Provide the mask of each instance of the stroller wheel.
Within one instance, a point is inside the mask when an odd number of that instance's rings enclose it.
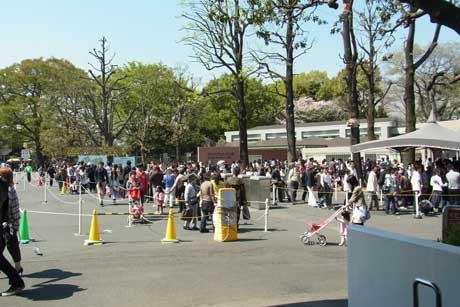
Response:
[[[318,238],[318,244],[321,246],[326,246],[327,242],[326,240],[326,236],[322,235],[319,235]]]
[[[300,241],[305,245],[311,245],[312,242],[310,242],[310,238],[306,235],[302,235],[300,238]]]

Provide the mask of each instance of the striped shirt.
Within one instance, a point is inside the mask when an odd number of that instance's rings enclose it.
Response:
[[[19,230],[20,217],[19,204],[17,193],[14,187],[9,187],[8,195],[9,199],[8,214],[8,223],[11,224],[14,230],[17,231]]]

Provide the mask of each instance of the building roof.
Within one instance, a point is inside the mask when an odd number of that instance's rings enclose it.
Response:
[[[301,140],[296,140],[296,147],[307,147],[311,148],[328,147],[343,147],[350,146],[350,140],[345,138],[341,138],[339,137],[331,139],[327,139],[315,137],[308,137],[310,138],[305,138]],[[287,148],[287,138],[274,138],[276,139],[264,140],[253,143],[249,143],[248,147],[252,149],[257,148]],[[232,142],[232,144],[236,143],[235,146],[239,146],[239,142]]]
[[[456,150],[460,150],[460,143],[458,133],[456,131],[443,127],[436,122],[427,122],[418,130],[384,140],[371,141],[351,146],[353,152],[358,152],[378,148],[397,148],[401,149],[418,147],[435,148]]]
[[[297,127],[310,127],[319,126],[340,125],[346,125],[347,121],[330,121],[326,122],[322,122],[302,123],[295,123],[296,128]],[[285,129],[287,125],[283,124],[280,124],[276,125],[258,126],[248,129],[248,131],[253,130],[257,130],[278,129]],[[389,118],[379,118],[374,121],[377,122],[384,122],[393,121],[393,119]],[[361,119],[360,122],[367,123],[366,119]]]

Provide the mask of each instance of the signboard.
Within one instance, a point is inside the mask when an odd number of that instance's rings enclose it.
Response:
[[[100,162],[104,162],[105,165],[107,162],[107,156],[105,155],[81,155],[79,156],[78,157],[78,161],[81,162],[81,161],[87,163],[97,164]]]
[[[113,164],[117,164],[115,165],[121,164],[124,168],[127,164],[127,161],[131,161],[131,166],[134,167],[136,166],[136,158],[133,156],[130,156],[126,157],[114,157],[113,160]]]
[[[30,159],[30,151],[27,149],[22,149],[21,152],[21,158],[25,160]]]
[[[198,161],[201,162],[206,163],[210,160],[214,164],[221,160],[225,161],[228,163],[239,160],[239,147],[228,147],[224,146],[222,147],[198,147]]]
[[[460,246],[460,206],[446,206],[443,212],[443,220],[442,239],[443,243],[445,243]]]

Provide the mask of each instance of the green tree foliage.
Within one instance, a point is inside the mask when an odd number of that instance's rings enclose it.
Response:
[[[78,74],[77,70],[68,62],[63,60],[51,59],[46,60],[40,59],[35,59],[31,60],[24,60],[20,63],[5,68],[0,71],[0,88],[2,121],[4,126],[8,126],[10,131],[15,131],[24,137],[24,140],[31,145],[34,150],[38,164],[44,163],[44,153],[46,147],[48,152],[55,152],[62,147],[57,148],[45,141],[51,138],[50,129],[59,134],[59,131],[55,129],[56,125],[56,102],[55,98],[57,89],[56,84],[61,83],[64,76],[60,72],[61,69],[69,69]]]
[[[310,97],[316,100],[324,100],[321,95],[326,92],[326,84],[329,80],[326,72],[314,70],[307,73],[303,72],[295,76],[293,80],[294,93],[294,97],[297,99],[301,97]],[[333,98],[332,94],[331,92],[331,96],[327,98],[327,100]]]
[[[205,95],[202,102],[203,114],[202,127],[201,125],[202,132],[212,143],[217,141],[223,136],[225,131],[234,130],[238,130],[237,111],[238,113],[237,102],[231,92],[234,82],[232,77],[224,74],[218,79],[210,81],[206,86],[203,91]],[[246,91],[245,100],[247,104],[248,120],[248,126],[249,128],[261,125],[265,125],[274,124],[280,113],[283,108],[281,99],[269,85],[265,85],[258,79],[251,78],[246,80]]]

